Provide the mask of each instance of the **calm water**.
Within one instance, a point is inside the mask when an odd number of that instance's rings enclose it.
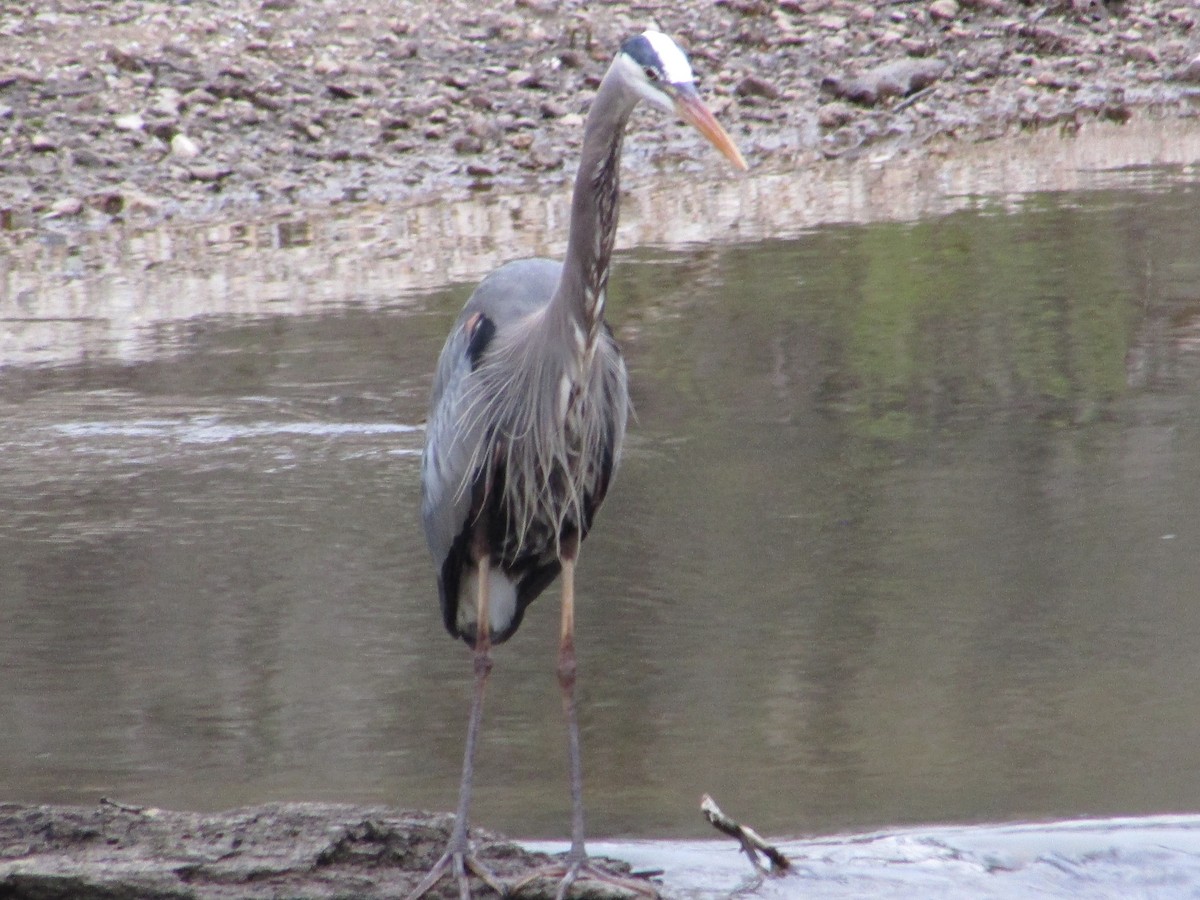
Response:
[[[1200,195],[1194,183],[1166,181],[1153,189],[1026,195],[912,223],[817,228],[793,239],[621,255],[609,305],[628,358],[637,413],[622,470],[580,564],[581,711],[591,829],[599,836],[709,836],[696,807],[703,791],[765,832],[825,831],[924,821],[977,821],[1200,810]],[[87,260],[65,249],[38,289],[17,290],[11,268],[0,321],[0,506],[0,798],[89,803],[101,796],[174,807],[220,808],[274,799],[331,799],[450,809],[455,804],[470,675],[469,653],[442,632],[430,562],[417,523],[420,427],[435,354],[470,284],[416,296],[365,278],[349,300],[294,307],[355,270],[352,245],[324,266],[288,267],[308,242],[282,229],[255,262],[289,308],[238,310],[236,281],[203,241],[193,263],[207,292],[232,299],[211,316],[138,316],[120,304],[132,279],[168,306],[177,287],[141,249],[128,268],[88,278]],[[498,651],[477,775],[476,822],[524,837],[566,833],[565,747],[553,669],[558,608],[553,590],[535,605],[517,637]],[[66,296],[79,307],[45,322],[33,308]],[[110,310],[89,309],[86,299],[104,288]]]

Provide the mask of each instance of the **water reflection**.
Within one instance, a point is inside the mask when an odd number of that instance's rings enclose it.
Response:
[[[889,823],[1188,810],[1200,806],[1199,606],[1200,472],[1196,323],[1200,321],[1200,204],[1193,184],[1146,193],[1113,190],[985,203],[923,221],[823,228],[789,240],[624,255],[611,285],[638,413],[624,467],[580,567],[581,698],[590,813],[596,834],[703,835],[696,801],[708,790],[768,831],[825,830]],[[289,308],[129,323],[137,347],[53,366],[15,354],[0,380],[0,498],[0,794],[15,800],[92,801],[102,793],[141,803],[211,808],[276,798],[358,800],[446,808],[454,802],[466,710],[469,658],[440,628],[430,566],[415,520],[421,421],[432,360],[467,288],[403,296],[365,274],[352,291],[362,302],[321,304],[321,284],[354,268],[348,256],[287,293]],[[522,835],[560,835],[567,820],[562,729],[553,670],[555,606],[547,597],[498,656],[478,772],[478,821]],[[147,289],[180,303],[165,282]]]
[[[6,365],[65,364],[103,357],[143,362],[173,350],[181,336],[213,317],[310,316],[351,308],[380,310],[406,307],[418,293],[477,279],[503,262],[523,256],[561,256],[565,245],[569,182],[556,190],[543,188],[505,195],[475,194],[462,201],[439,197],[398,208],[362,204],[309,213],[295,210],[208,222],[186,220],[145,227],[58,232],[52,220],[39,230],[0,232],[0,356]],[[1180,173],[1194,176],[1200,153],[1200,132],[1186,120],[1139,118],[1126,125],[1089,123],[1078,137],[1037,131],[990,142],[956,145],[954,154],[906,153],[881,145],[868,158],[795,166],[781,158],[775,172],[764,166],[751,178],[681,180],[676,172],[632,179],[624,197],[617,247],[682,247],[793,236],[832,224],[935,219],[961,209],[1018,207],[1032,191],[1135,186],[1146,193],[1168,189]]]

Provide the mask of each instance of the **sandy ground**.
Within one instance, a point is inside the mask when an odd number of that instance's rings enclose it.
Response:
[[[366,200],[407,201],[538,182],[556,185],[571,177],[590,95],[622,38],[651,24],[669,32],[690,52],[702,90],[755,169],[807,166],[893,142],[917,152],[935,138],[971,143],[1027,129],[1073,129],[1092,119],[1123,121],[1135,114],[1191,117],[1200,113],[1200,7],[1189,0],[1018,2],[1014,0],[681,0],[671,3],[583,3],[572,0],[319,2],[315,0],[194,0],[174,4],[147,0],[0,0],[0,227],[23,228],[45,219],[157,218]],[[630,179],[654,168],[716,169],[720,160],[686,128],[645,110],[635,117],[624,166]]]

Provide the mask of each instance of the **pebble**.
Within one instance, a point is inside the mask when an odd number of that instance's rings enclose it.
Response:
[[[1176,80],[1189,82],[1200,83],[1200,55],[1195,55],[1186,65],[1176,72],[1174,76]]]
[[[305,137],[314,142],[318,141],[325,135],[325,129],[320,125],[313,122],[299,121],[293,121],[293,128]]]
[[[30,146],[33,151],[40,153],[55,152],[58,148],[58,144],[51,138],[44,134],[39,133],[34,135],[30,141]]]
[[[137,113],[133,113],[117,116],[114,120],[115,126],[119,129],[127,131],[140,131],[144,129],[145,121],[141,115]]]
[[[499,132],[498,126],[487,118],[480,115],[474,115],[469,118],[466,124],[466,132],[471,135],[486,141],[493,141],[497,139]]]
[[[232,169],[211,165],[198,165],[189,167],[188,171],[191,178],[196,181],[206,183],[214,183],[222,180],[232,174]]]
[[[1152,64],[1156,65],[1160,63],[1161,59],[1158,53],[1153,47],[1143,44],[1136,44],[1126,49],[1126,57],[1134,61]]]
[[[461,155],[474,154],[482,152],[485,148],[482,139],[475,135],[469,134],[462,134],[455,137],[452,142],[452,146],[455,152]]]
[[[1033,78],[1032,83],[1038,86],[1049,88],[1061,88],[1069,86],[1069,82],[1056,72],[1049,70],[1043,70]]]
[[[185,134],[181,132],[176,134],[171,138],[170,145],[171,154],[177,158],[184,161],[193,159],[200,155],[200,149],[196,142]]]
[[[196,88],[183,95],[180,99],[182,106],[186,108],[203,105],[206,106],[215,104],[217,100],[216,96],[204,88]],[[175,112],[178,113],[178,106]]]
[[[115,216],[122,212],[126,205],[125,197],[121,193],[115,192],[109,192],[95,195],[88,198],[89,205],[110,216]]]
[[[328,76],[338,76],[344,73],[344,68],[336,61],[332,57],[324,56],[317,60],[313,67],[313,71],[319,75]]]
[[[561,153],[549,146],[536,146],[531,149],[528,158],[518,163],[524,167],[542,170],[550,170],[563,166],[563,157]]]
[[[164,88],[158,92],[150,107],[149,111],[173,118],[178,116],[183,99],[179,91],[172,88]],[[210,98],[209,102],[215,101],[211,94],[203,93]]]
[[[522,88],[531,89],[543,88],[547,87],[542,73],[525,70],[517,70],[509,75],[507,79],[509,83]]]
[[[441,112],[444,122],[445,118],[445,100],[440,96],[418,102],[411,105],[408,109],[408,113],[419,119],[427,119],[436,112]]]
[[[846,103],[835,101],[821,106],[818,111],[818,124],[823,128],[830,129],[839,127],[854,119],[855,111]]]
[[[86,148],[79,148],[71,151],[70,157],[73,164],[79,166],[86,168],[98,168],[106,166],[108,164],[106,160],[93,150]]]
[[[54,202],[50,207],[45,218],[52,218],[69,217],[78,215],[84,210],[84,203],[82,199],[77,197],[64,197]]]
[[[744,77],[735,88],[735,93],[739,96],[756,96],[774,100],[779,98],[780,92],[774,83],[760,76],[751,74]]]
[[[568,49],[561,52],[558,57],[561,64],[565,67],[575,69],[583,68],[587,63],[587,57],[581,52],[574,49]]]
[[[934,0],[929,7],[929,14],[936,21],[948,21],[954,19],[957,15],[959,11],[959,6],[957,0]]]

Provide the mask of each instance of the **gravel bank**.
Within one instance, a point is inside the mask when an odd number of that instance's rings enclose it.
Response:
[[[109,0],[0,0],[0,227],[25,227],[45,218],[159,217],[218,213],[223,210],[365,200],[398,201],[518,185],[533,178],[556,185],[570,178],[589,98],[621,37],[655,23],[690,50],[704,93],[756,168],[818,163],[890,142],[917,149],[936,137],[972,142],[1027,128],[1073,128],[1092,117],[1123,121],[1133,115],[1196,116],[1200,111],[1200,9],[1188,0],[1017,2],[1013,0],[682,0],[669,4],[520,0],[482,3],[391,0],[354,4],[296,0]],[[631,179],[653,167],[717,168],[719,160],[682,126],[644,113],[635,117],[625,168]]]

